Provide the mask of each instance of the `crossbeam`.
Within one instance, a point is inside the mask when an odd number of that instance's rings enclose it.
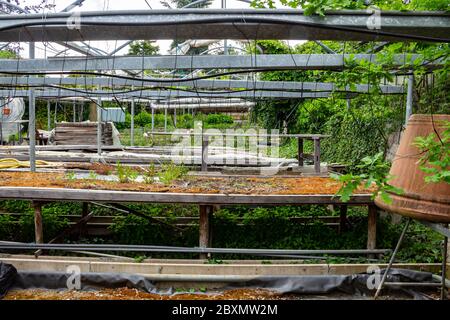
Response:
[[[331,94],[327,92],[308,92],[264,91],[231,91],[212,93],[176,90],[151,90],[128,92],[97,90],[86,92],[80,92],[64,89],[51,89],[47,90],[35,90],[34,94],[36,98],[60,98],[83,97],[117,97],[118,99],[135,97],[136,98],[142,98],[163,99],[175,97],[189,97],[226,98],[230,97],[235,98],[244,98],[250,99],[273,98],[283,99],[298,98],[327,98]],[[30,91],[24,90],[0,90],[0,97],[28,97]]]
[[[104,11],[82,12],[79,18],[71,13],[55,13],[16,15],[4,15],[0,17],[0,41],[28,42],[33,41],[65,41],[167,39],[235,39],[239,40],[258,39],[327,40],[390,41],[433,40],[442,42],[450,40],[450,15],[443,12],[409,12],[385,11],[377,15],[372,10],[362,11],[328,11],[325,18],[317,15],[304,15],[303,10],[237,9],[176,9],[174,10]],[[372,25],[375,18],[376,25]]]
[[[338,89],[333,83],[313,82],[277,81],[262,81],[240,80],[211,80],[207,79],[199,80],[190,80],[185,82],[161,83],[157,81],[153,81],[149,77],[148,81],[135,80],[101,77],[67,77],[63,78],[49,77],[0,77],[0,86],[2,85],[14,87],[25,86],[69,85],[83,87],[96,87],[101,86],[110,87],[143,86],[147,87],[152,86],[178,86],[199,88],[206,89],[236,89],[240,88],[244,89],[287,90],[314,91],[335,91],[366,92],[370,91],[370,86],[366,84],[358,84],[352,91],[349,86],[344,90]],[[389,85],[380,85],[381,91],[385,94],[402,94],[406,91],[403,86]]]
[[[209,55],[187,56],[125,56],[103,57],[72,57],[41,59],[25,59],[21,60],[7,59],[0,59],[0,73],[27,74],[35,72],[43,72],[50,71],[61,72],[101,70],[105,71],[120,70],[149,70],[166,69],[170,70],[179,69],[245,69],[258,71],[267,69],[288,70],[340,70],[344,68],[346,59],[353,58],[357,61],[366,60],[377,64],[377,56],[370,54],[341,55],[333,54],[265,54],[263,55]],[[393,67],[399,67],[408,64],[412,64],[420,58],[419,54],[394,54]],[[439,66],[439,61],[427,63],[426,67],[431,68]]]

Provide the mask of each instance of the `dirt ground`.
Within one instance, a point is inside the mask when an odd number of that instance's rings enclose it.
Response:
[[[103,289],[99,291],[70,291],[66,290],[62,291],[37,289],[19,290],[12,290],[6,295],[5,300],[266,300],[268,299],[273,300],[288,299],[289,297],[268,290],[250,289],[243,289],[229,290],[219,293],[180,293],[169,295],[165,295],[143,292],[136,289],[123,288],[117,289]]]
[[[97,179],[68,179],[63,173],[42,173],[20,172],[0,172],[0,187],[37,187],[60,188],[111,190],[152,192],[193,193],[218,194],[284,194],[289,195],[296,194],[300,195],[307,194],[334,194],[341,188],[341,183],[330,178],[326,177],[295,177],[291,178],[281,177],[260,178],[256,177],[205,177],[187,176],[180,180],[173,181],[170,185],[165,185],[161,183],[152,183],[148,184],[140,182],[136,182],[122,183]],[[358,193],[370,193],[370,190],[365,190],[361,188]]]

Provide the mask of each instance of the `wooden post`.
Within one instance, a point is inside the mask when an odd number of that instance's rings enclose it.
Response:
[[[367,245],[367,249],[376,249],[376,241],[377,221],[377,214],[378,216],[377,207],[374,205],[369,205],[368,208],[368,230]]]
[[[211,220],[213,211],[211,205],[199,205],[199,247],[202,248],[211,247]],[[202,253],[200,255],[200,259],[207,259],[208,254]]]
[[[304,138],[298,137],[298,166],[303,166],[304,164],[304,154],[303,156],[304,148],[303,139]]]
[[[82,205],[82,210],[81,219],[86,218],[89,214],[89,204],[87,202],[83,202]],[[81,235],[85,234],[86,229],[86,225],[84,224],[83,223],[80,227],[79,232],[79,236],[83,236]]]
[[[35,232],[35,244],[39,244],[44,242],[43,235],[42,211],[42,203],[38,201],[33,201],[34,214]]]
[[[339,208],[340,214],[340,218],[339,233],[343,232],[346,228],[347,224],[347,216],[348,206],[346,205],[340,205]]]
[[[315,138],[313,139],[314,143],[314,167],[315,173],[320,173],[320,138]]]

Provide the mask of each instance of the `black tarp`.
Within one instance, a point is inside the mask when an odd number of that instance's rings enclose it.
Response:
[[[372,274],[363,273],[350,275],[310,275],[288,276],[257,276],[250,280],[231,282],[221,290],[241,288],[256,288],[272,290],[281,293],[312,295],[321,294],[340,293],[357,296],[373,295],[374,290],[368,290],[367,281]],[[119,273],[80,273],[81,290],[98,290],[104,288],[119,288],[123,287],[134,288],[146,292],[162,294],[175,294],[175,288],[163,290],[159,289],[156,280],[142,275]],[[66,290],[69,274],[62,272],[24,271],[20,271],[15,278],[12,288],[17,289],[33,289]],[[391,269],[387,278],[387,282],[433,282],[432,274],[428,272],[422,272],[404,269]],[[407,293],[417,299],[423,298],[419,291],[407,290],[400,288],[389,288],[390,291],[400,290]],[[382,269],[380,275],[384,273]]]
[[[6,264],[0,261],[0,299],[2,299],[7,293],[11,286],[12,286],[16,279],[17,272],[16,268],[12,265],[10,264]]]

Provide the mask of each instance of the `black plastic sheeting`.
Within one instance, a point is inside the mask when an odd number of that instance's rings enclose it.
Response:
[[[13,265],[0,262],[0,299],[2,299],[7,293],[10,288],[13,284],[16,279],[17,271],[15,267]]]
[[[280,293],[301,294],[307,295],[312,294],[319,294],[342,293],[355,296],[372,295],[374,291],[367,288],[367,279],[374,274],[361,273],[352,275],[313,275],[291,276],[256,276],[254,279],[230,283],[220,290],[243,288],[256,288],[272,290]],[[175,294],[175,288],[162,290],[157,287],[158,282],[140,275],[121,273],[80,273],[81,290],[87,291],[108,288],[117,288],[128,287],[151,293],[164,294]],[[67,290],[67,281],[70,275],[62,272],[20,271],[14,278],[11,289],[34,289]],[[433,282],[432,274],[428,272],[422,272],[404,269],[391,269],[387,278],[387,282]],[[425,298],[420,292],[398,288],[404,293],[406,292],[414,298],[419,299]],[[7,287],[0,287],[0,291]],[[385,270],[380,270],[382,275]]]

